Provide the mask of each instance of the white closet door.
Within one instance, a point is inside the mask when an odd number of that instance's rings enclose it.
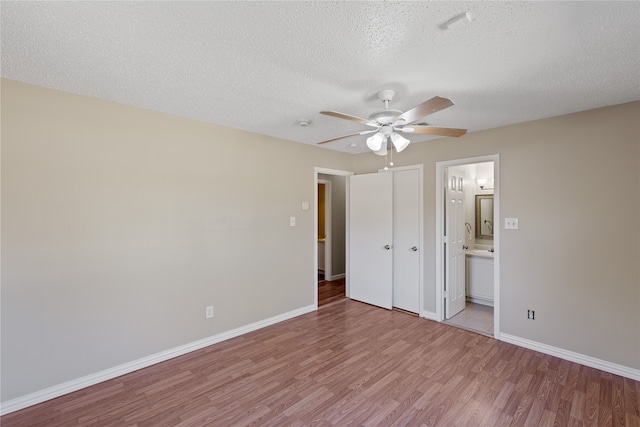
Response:
[[[420,220],[419,216],[420,210],[419,202],[420,198],[419,171],[416,169],[408,170],[394,171],[393,188],[393,237],[394,241],[393,254],[393,306],[414,313],[419,313],[420,255],[419,240]]]
[[[350,281],[350,298],[388,309],[392,309],[393,287],[392,267],[393,211],[393,175],[389,173],[376,173],[350,176],[350,198],[349,214],[350,220],[349,245]]]
[[[447,239],[446,248],[446,254],[445,283],[447,294],[445,308],[445,316],[448,320],[464,309],[466,300],[465,277],[465,254],[464,250],[465,236],[464,224],[465,220],[464,199],[465,188],[464,183],[465,174],[464,170],[450,167],[448,171],[448,181],[446,193],[446,235]]]

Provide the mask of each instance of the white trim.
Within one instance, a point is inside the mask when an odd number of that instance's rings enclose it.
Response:
[[[314,170],[316,174],[336,175],[337,176],[347,176],[354,175],[354,172],[350,171],[338,170],[319,167],[314,167]]]
[[[443,177],[445,169],[451,166],[458,166],[479,163],[494,162],[494,216],[500,224],[500,173],[499,154],[483,156],[446,161],[436,162],[436,186],[435,193],[436,201],[435,242],[436,246],[435,250],[436,296],[436,321],[444,321],[444,305],[443,290],[444,284],[443,257],[444,243],[443,239],[444,233],[444,189],[445,181]],[[494,260],[494,329],[493,337],[500,340],[500,227],[495,227],[494,234],[494,247],[495,251]]]
[[[438,321],[436,313],[434,312],[423,310],[421,313],[421,317],[422,317],[429,320]]]
[[[534,341],[503,333],[500,339],[502,341],[533,350],[583,365],[628,378],[633,380],[640,381],[640,369],[635,369],[606,361],[589,356],[541,343]]]
[[[345,196],[345,295],[348,299],[350,296],[350,202],[349,204],[350,196],[350,176],[355,175],[352,173],[344,180],[346,181]]]
[[[500,245],[501,226],[494,227],[494,298],[493,302],[494,306],[494,339],[500,339],[501,334],[500,329],[501,304],[500,279],[500,264],[501,254]],[[500,156],[497,154],[492,156],[494,164],[494,218],[499,225],[501,223],[500,216],[500,204],[501,200],[500,193],[501,184],[500,173]]]
[[[344,273],[341,274],[333,275],[330,277],[325,276],[325,280],[328,281],[333,281],[347,277],[346,276],[346,274]]]
[[[493,307],[494,307],[494,303],[493,300],[488,299],[479,297],[474,297],[467,295],[466,297],[466,301],[486,306]]]
[[[4,415],[96,384],[115,378],[194,351],[277,323],[317,310],[317,306],[311,305],[298,309],[215,335],[126,363],[32,393],[2,403],[0,409],[0,415]]]

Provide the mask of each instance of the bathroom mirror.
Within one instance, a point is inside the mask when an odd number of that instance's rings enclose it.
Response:
[[[488,195],[476,195],[476,207],[475,211],[476,219],[476,239],[482,239],[493,240],[494,216],[494,197],[492,193]]]

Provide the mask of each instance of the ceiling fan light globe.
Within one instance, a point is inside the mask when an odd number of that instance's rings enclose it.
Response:
[[[374,154],[381,156],[386,156],[387,154],[387,149],[386,144],[379,149],[380,150],[376,150],[375,149]]]
[[[392,133],[390,137],[391,137],[392,142],[398,153],[405,149],[409,144],[410,140],[407,139],[396,133]]]
[[[385,140],[385,137],[379,133],[377,133],[372,136],[366,139],[368,148],[375,152],[381,149],[383,141]]]

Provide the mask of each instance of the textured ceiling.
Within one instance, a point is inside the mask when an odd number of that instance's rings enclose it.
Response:
[[[468,128],[469,132],[640,99],[640,2],[11,2],[0,3],[2,77],[310,144],[367,128],[361,125],[319,114],[320,110],[332,110],[363,117],[383,108],[375,93],[387,88],[397,91],[390,107],[404,111],[436,95],[450,98],[457,104],[425,119],[434,126]],[[322,147],[356,153],[366,151],[364,135],[328,143]],[[469,12],[474,20],[446,30],[442,24],[462,12]],[[295,124],[299,118],[311,119],[312,125],[304,128]],[[411,135],[412,142],[426,141],[431,137]]]

